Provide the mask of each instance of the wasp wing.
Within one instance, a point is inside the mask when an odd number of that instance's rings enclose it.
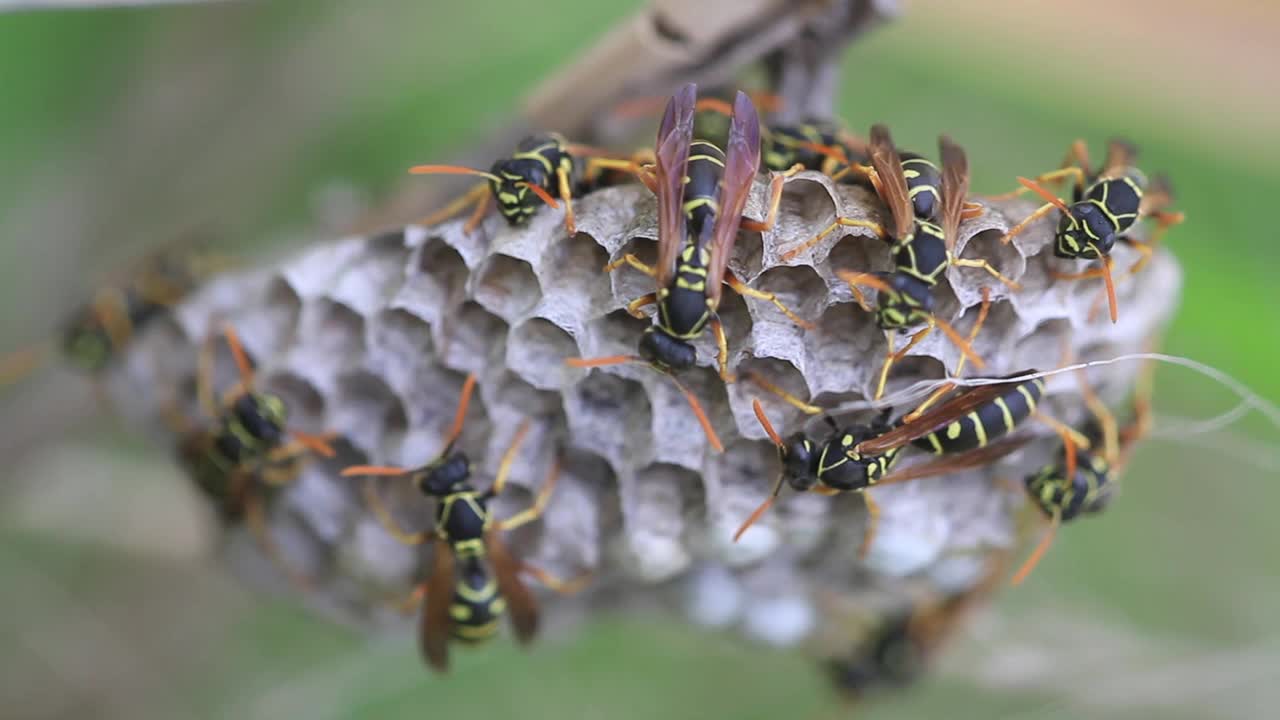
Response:
[[[1112,138],[1107,145],[1107,152],[1103,166],[1100,171],[1100,177],[1116,177],[1125,174],[1126,170],[1134,166],[1136,162],[1138,151],[1136,145],[1126,139]]]
[[[1140,205],[1140,213],[1144,216],[1161,211],[1173,204],[1174,194],[1172,183],[1166,174],[1156,174],[1151,180],[1143,195]]]
[[[895,484],[928,477],[933,477],[950,473],[987,466],[1008,455],[1029,442],[1030,436],[1011,438],[979,448],[959,453],[943,456],[931,461],[917,464],[892,473],[875,483],[876,487],[888,484]]]
[[[438,672],[446,672],[448,668],[448,648],[452,623],[450,612],[455,586],[455,560],[452,550],[444,543],[436,541],[434,545],[432,570],[427,582],[426,595],[420,628],[420,645],[425,661]]]
[[[736,240],[744,209],[760,165],[760,125],[757,111],[746,93],[739,91],[735,99],[732,120],[727,141],[725,168],[719,187],[719,206],[709,247],[711,255],[708,272],[707,295],[711,306],[717,305],[722,291],[722,283],[728,260]]]
[[[950,400],[887,432],[858,444],[857,451],[863,454],[876,455],[895,449],[945,427],[952,422],[967,415],[982,405],[995,399],[1012,387],[1025,381],[1012,381],[981,385],[963,393]],[[1033,369],[1012,373],[1009,377],[1018,377],[1037,372]]]
[[[674,271],[674,265],[684,242],[687,230],[683,208],[683,192],[692,138],[696,100],[696,85],[691,83],[680,89],[668,102],[657,136],[656,162],[659,248],[655,279],[657,287],[666,287]]]
[[[871,164],[878,178],[878,190],[881,194],[881,200],[888,207],[893,219],[893,228],[895,240],[906,237],[913,232],[915,223],[914,212],[902,166],[902,161],[886,125],[876,124],[871,128],[870,145]]]
[[[520,564],[512,555],[501,539],[498,531],[491,530],[487,533],[485,542],[487,551],[499,590],[505,599],[516,636],[519,641],[526,644],[536,635],[539,617],[537,603],[529,589],[519,577]]]
[[[941,226],[945,243],[948,250],[954,248],[958,238],[958,230],[969,186],[969,168],[966,152],[948,136],[944,135],[939,138],[940,157],[943,164],[941,187],[942,201]]]

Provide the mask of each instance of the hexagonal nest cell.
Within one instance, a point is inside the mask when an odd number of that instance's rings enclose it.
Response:
[[[643,586],[686,576],[693,582],[714,570],[737,585],[753,633],[760,634],[758,604],[779,602],[763,578],[785,579],[789,603],[816,608],[816,592],[839,591],[845,598],[908,598],[902,578],[927,583],[931,571],[955,557],[1010,549],[1012,514],[1021,506],[990,479],[1018,476],[1046,461],[1053,442],[1030,443],[991,468],[967,471],[952,481],[923,480],[868,491],[881,510],[882,526],[864,561],[856,552],[866,517],[861,497],[787,496],[737,544],[731,532],[764,497],[778,470],[776,453],[753,413],[751,399],[758,397],[778,430],[824,438],[826,424],[787,405],[751,379],[757,374],[845,422],[873,415],[865,407],[886,351],[885,335],[835,274],[836,270],[890,270],[890,246],[863,228],[845,228],[783,264],[780,256],[820,232],[836,215],[884,221],[885,212],[872,193],[807,172],[787,179],[779,221],[772,230],[743,239],[729,263],[752,288],[777,294],[813,327],[805,329],[788,320],[767,300],[723,292],[733,385],[720,381],[710,332],[698,340],[699,366],[679,377],[695,394],[728,453],[716,453],[672,379],[639,364],[625,364],[587,371],[566,367],[566,358],[633,353],[649,320],[633,319],[620,308],[654,288],[651,279],[625,266],[606,277],[601,266],[629,251],[652,263],[655,212],[653,196],[643,187],[615,187],[577,202],[579,235],[566,237],[560,214],[544,210],[524,229],[491,218],[469,235],[458,221],[371,238],[350,238],[310,249],[272,272],[227,276],[177,309],[192,363],[125,362],[109,382],[125,388],[145,382],[187,388],[198,342],[221,320],[270,316],[267,326],[245,325],[246,344],[261,364],[263,380],[281,389],[307,431],[337,430],[368,463],[424,463],[443,448],[465,375],[473,373],[479,386],[461,438],[481,487],[496,474],[502,453],[521,421],[532,423],[506,510],[524,506],[558,456],[564,468],[544,516],[521,531],[515,551],[563,572],[591,571],[598,591],[644,598]],[[1035,206],[1020,200],[986,203],[984,216],[961,225],[962,257],[984,257],[1023,286],[1012,294],[981,269],[952,269],[938,289],[940,318],[967,331],[986,286],[995,291],[990,316],[975,344],[989,376],[1060,366],[1064,346],[1087,351],[1089,360],[1138,351],[1167,321],[1179,287],[1178,265],[1161,249],[1143,274],[1116,274],[1124,304],[1118,325],[1088,317],[1098,284],[1058,281],[1046,271],[1065,262],[1051,257],[1052,223],[1037,223],[1006,247],[997,237]],[[331,509],[299,542],[318,544],[328,562],[312,582],[312,594],[341,593],[342,604],[372,613],[388,583],[409,587],[420,570],[404,553],[378,553],[364,501],[352,498],[351,517],[339,522]],[[889,379],[890,394],[955,367],[959,354],[942,332],[936,332],[896,365]],[[429,528],[432,503],[377,481],[398,516]],[[1130,384],[1131,371],[1107,367],[1091,377],[1117,399]],[[121,394],[126,417],[155,421],[155,399]],[[1049,383],[1049,393],[1071,404],[1079,388],[1068,381]],[[311,502],[304,483],[280,490],[291,504]],[[747,207],[750,218],[762,216],[763,179]],[[334,463],[316,463],[310,471],[339,484]],[[904,412],[925,392],[885,399]],[[229,360],[219,351],[219,382],[233,382]],[[133,353],[154,353],[173,343],[140,343]]]

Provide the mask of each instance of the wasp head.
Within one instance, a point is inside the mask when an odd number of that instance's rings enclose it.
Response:
[[[242,393],[234,400],[231,410],[235,420],[249,436],[263,445],[272,446],[279,444],[283,440],[287,418],[287,409],[282,399],[276,395],[251,391]]]
[[[417,485],[424,494],[439,497],[443,497],[457,491],[459,487],[467,482],[471,473],[471,464],[468,457],[462,452],[455,452],[447,448],[442,455],[417,473],[415,479]]]
[[[818,449],[815,443],[802,433],[796,433],[788,438],[784,444],[778,448],[784,479],[790,487],[799,492],[803,492],[811,488],[817,481],[817,465],[820,459]]]

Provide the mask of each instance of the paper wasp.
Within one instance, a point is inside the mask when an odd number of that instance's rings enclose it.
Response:
[[[639,343],[639,354],[591,358],[572,358],[567,362],[574,367],[594,367],[639,361],[669,374],[693,367],[697,352],[691,343],[709,327],[717,340],[720,377],[729,381],[727,340],[717,313],[724,285],[743,295],[769,301],[794,322],[804,327],[812,326],[795,315],[775,295],[747,287],[727,267],[740,228],[763,231],[773,227],[786,174],[774,174],[770,184],[767,216],[759,222],[741,217],[760,164],[760,124],[755,108],[746,93],[736,95],[726,152],[706,140],[692,139],[697,87],[691,83],[670,99],[657,136],[656,177],[651,180],[658,200],[659,248],[657,265],[651,268],[630,253],[605,267],[607,273],[627,264],[655,278],[656,291],[633,301],[627,308],[632,315],[644,318],[639,309],[649,304],[658,305],[653,325],[646,329]],[[714,447],[719,444],[704,417],[699,417]]]
[[[503,492],[520,445],[529,427],[523,422],[502,459],[492,487],[480,492],[470,483],[472,464],[465,454],[455,448],[475,384],[475,375],[467,377],[445,446],[435,459],[416,470],[383,466],[354,466],[343,469],[342,476],[390,476],[408,481],[422,493],[437,500],[434,530],[412,533],[401,528],[371,484],[364,485],[365,500],[389,534],[405,544],[416,545],[433,540],[431,572],[414,593],[413,599],[424,598],[420,624],[420,645],[425,661],[439,672],[447,671],[449,639],[468,644],[481,643],[496,634],[501,616],[508,611],[518,642],[529,643],[538,630],[537,602],[518,574],[528,572],[549,588],[566,594],[579,590],[585,578],[564,582],[537,568],[514,558],[500,535],[540,518],[555,486],[561,468],[557,459],[530,507],[508,518],[496,520],[487,504]]]
[[[828,676],[839,693],[849,702],[859,702],[876,690],[901,687],[914,683],[929,669],[937,655],[974,611],[987,601],[998,587],[1007,565],[1007,552],[995,552],[982,575],[974,586],[964,591],[944,594],[934,593],[912,600],[907,608],[889,614],[844,656],[829,658],[825,663]]]
[[[840,227],[865,227],[892,243],[895,269],[886,275],[840,270],[837,275],[850,285],[859,304],[869,312],[874,312],[878,326],[886,331],[888,348],[875,393],[876,398],[882,396],[890,368],[936,327],[941,329],[964,355],[982,368],[983,362],[953,328],[934,313],[934,289],[949,266],[979,267],[1012,288],[1018,285],[1002,275],[987,260],[958,258],[953,251],[964,209],[969,177],[967,157],[961,148],[945,136],[940,138],[940,153],[943,160],[938,203],[932,200],[933,194],[923,190],[929,183],[917,187],[914,199],[908,184],[906,165],[894,145],[887,126],[877,125],[872,127],[870,145],[872,169],[871,179],[893,218],[891,232],[875,221],[840,217],[814,238],[787,253],[786,257],[812,246]],[[894,350],[895,334],[922,323],[926,325],[899,351]],[[858,287],[868,287],[878,291],[878,305],[873,309],[866,301]],[[926,211],[937,207],[938,223],[916,213],[922,206]],[[914,162],[916,178],[928,178]]]
[[[542,133],[523,138],[511,156],[497,160],[488,172],[450,165],[420,165],[410,168],[411,174],[462,174],[482,177],[487,180],[437,212],[422,220],[420,224],[429,225],[447,220],[473,205],[473,211],[465,227],[467,232],[474,231],[487,212],[491,203],[496,202],[499,212],[512,227],[526,224],[541,205],[559,208],[557,198],[565,203],[565,227],[570,236],[576,232],[572,199],[615,181],[614,171],[636,174],[641,167],[635,162],[608,157],[600,150],[570,143],[556,133]]]
[[[105,369],[141,330],[191,293],[211,274],[230,265],[229,260],[213,255],[200,241],[188,240],[155,251],[145,256],[119,280],[99,288],[87,303],[76,309],[64,324],[59,341],[40,344],[13,352],[0,359],[0,386],[8,385],[35,370],[56,350],[76,369],[94,376]]]
[[[778,450],[782,470],[768,498],[752,513],[735,534],[736,540],[770,508],[785,484],[797,491],[813,491],[827,496],[849,491],[861,493],[868,508],[869,520],[860,555],[865,555],[874,537],[880,510],[866,489],[986,466],[1014,451],[1030,440],[1027,436],[1002,439],[1033,414],[1062,432],[1067,430],[1036,410],[1044,388],[1043,380],[1014,380],[1033,369],[969,389],[935,408],[921,406],[890,425],[888,410],[870,423],[842,427],[827,415],[828,434],[818,441],[801,432],[783,440],[773,428],[757,398],[752,402],[758,421]],[[934,460],[895,471],[902,450],[909,444],[940,457]],[[1081,442],[1073,434],[1071,442]]]
[[[1060,525],[1080,517],[1095,514],[1106,508],[1112,498],[1120,477],[1139,441],[1149,433],[1151,424],[1152,367],[1148,366],[1139,376],[1132,403],[1132,421],[1121,428],[1114,415],[1090,387],[1081,370],[1081,391],[1092,417],[1083,429],[1083,434],[1091,443],[1091,448],[1079,449],[1072,443],[1063,443],[1061,462],[1050,463],[1024,479],[1027,495],[1049,522],[1049,526],[1035,549],[1013,577],[1013,584],[1019,584],[1025,580],[1050,547]]]
[[[197,371],[197,395],[203,414],[214,423],[212,428],[196,428],[172,406],[166,409],[166,420],[179,435],[178,456],[180,465],[188,472],[199,489],[215,503],[221,520],[229,525],[244,522],[263,550],[295,584],[305,586],[309,581],[285,562],[267,527],[265,507],[272,493],[297,478],[310,452],[333,458],[335,451],[327,444],[332,435],[317,436],[287,429],[288,410],[280,396],[254,389],[254,370],[233,328],[228,325],[222,331],[240,374],[240,382],[217,399],[213,386],[213,335],[201,347]]]
[[[1118,322],[1118,309],[1110,256],[1115,243],[1122,240],[1142,253],[1143,257],[1130,270],[1131,275],[1141,269],[1152,254],[1155,241],[1170,227],[1183,221],[1183,214],[1165,210],[1172,202],[1172,190],[1166,178],[1158,177],[1151,183],[1135,165],[1136,149],[1131,143],[1117,139],[1109,142],[1107,155],[1102,167],[1095,173],[1090,170],[1087,148],[1083,141],[1075,141],[1062,168],[1042,175],[1033,180],[1019,177],[1018,181],[1024,187],[1004,197],[1031,190],[1047,202],[1009,230],[1001,240],[1006,244],[1035,221],[1056,209],[1062,214],[1055,234],[1054,255],[1066,259],[1101,260],[1101,268],[1078,273],[1052,273],[1054,278],[1070,280],[1103,277],[1112,322]],[[1158,224],[1157,235],[1149,246],[1125,234],[1139,219],[1154,217]],[[1072,205],[1068,205],[1040,184],[1066,178],[1073,179]]]

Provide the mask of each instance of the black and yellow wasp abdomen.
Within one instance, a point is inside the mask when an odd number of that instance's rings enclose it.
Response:
[[[453,638],[465,644],[479,644],[496,635],[500,621],[506,610],[506,601],[500,593],[496,580],[485,565],[482,556],[468,556],[459,559],[459,563],[452,601],[449,608],[451,622],[450,631]],[[437,552],[448,552],[444,547],[437,547]]]
[[[691,144],[684,185],[683,208],[689,230],[687,243],[696,243],[702,235],[704,227],[708,227],[714,223],[719,211],[718,197],[725,166],[725,156],[723,151],[713,143],[703,140],[693,140]]]
[[[946,427],[912,441],[915,446],[936,454],[956,453],[987,446],[990,442],[1011,432],[1034,412],[1044,392],[1044,381],[1037,378],[1032,380],[1012,384],[995,397],[983,403],[965,415],[950,422]]]
[[[131,287],[103,289],[93,301],[76,312],[64,326],[62,337],[62,351],[67,360],[81,370],[92,373],[102,370],[115,357],[118,343],[128,340],[137,330],[167,310],[164,306],[144,299],[139,291]],[[116,323],[119,327],[109,328],[106,323]]]

